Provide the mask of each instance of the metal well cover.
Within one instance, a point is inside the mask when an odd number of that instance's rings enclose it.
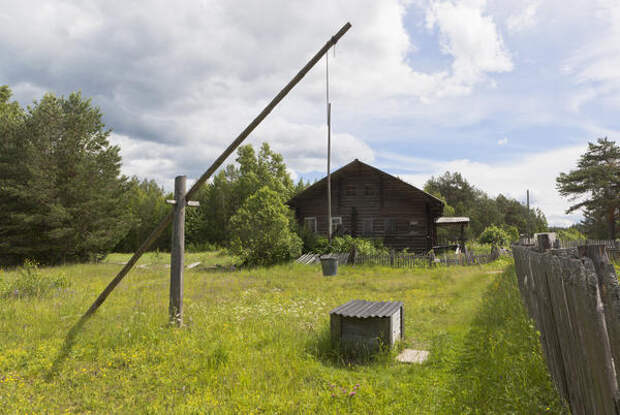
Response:
[[[385,302],[373,302],[362,300],[353,300],[341,305],[330,311],[330,314],[334,314],[346,317],[366,318],[377,317],[389,317],[403,307],[403,303],[399,301]]]

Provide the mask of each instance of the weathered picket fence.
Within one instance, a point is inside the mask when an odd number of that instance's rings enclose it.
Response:
[[[440,264],[448,266],[465,265],[478,265],[491,262],[499,258],[499,251],[495,251],[488,254],[482,254],[478,255],[470,254],[457,254],[443,255],[404,253],[393,253],[385,254],[365,255],[357,253],[353,257],[353,264],[358,265],[375,265],[390,266],[396,268],[410,268],[422,266],[432,266]]]
[[[419,266],[428,266],[433,264],[433,260],[429,255],[409,253],[403,253],[379,254],[367,255],[356,253],[353,258],[353,265],[372,265],[389,266],[397,268],[409,268]]]
[[[560,248],[575,248],[581,246],[598,245],[602,245],[609,249],[620,249],[620,242],[613,240],[594,240],[589,239],[585,240],[568,241],[560,240]]]
[[[618,388],[620,371],[620,289],[615,271],[607,255],[605,245],[588,245],[565,249],[552,249],[541,252],[532,247],[513,246],[513,253],[520,291],[529,314],[534,321],[540,333],[542,348],[552,378],[561,396],[569,405],[573,415],[589,414],[606,415],[620,415],[620,394]]]

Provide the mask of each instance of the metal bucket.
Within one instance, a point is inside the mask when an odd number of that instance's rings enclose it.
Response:
[[[338,267],[338,262],[337,258],[330,256],[322,256],[320,258],[322,270],[324,276],[332,276],[337,275]]]

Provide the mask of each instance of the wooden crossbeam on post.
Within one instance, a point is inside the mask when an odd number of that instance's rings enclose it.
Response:
[[[183,290],[184,254],[185,234],[184,230],[185,216],[185,207],[190,206],[194,207],[199,205],[199,201],[186,201],[186,176],[177,176],[175,179],[175,185],[174,200],[167,200],[166,202],[174,205],[173,227],[171,245],[171,262],[170,285],[170,295],[169,312],[171,324],[175,324],[179,327],[183,325]]]

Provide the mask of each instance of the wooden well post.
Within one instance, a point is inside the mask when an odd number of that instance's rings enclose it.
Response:
[[[175,183],[174,200],[167,200],[167,203],[174,204],[174,209],[172,225],[171,252],[170,293],[169,313],[171,324],[175,324],[179,327],[183,325],[183,289],[184,253],[185,237],[184,232],[185,210],[186,205],[191,206],[199,206],[199,202],[186,200],[186,176],[176,176]]]
[[[267,116],[277,105],[310,70],[339,40],[352,26],[347,22],[337,33],[328,40],[325,44],[285,86],[237,137],[190,188],[185,197],[191,197],[217,170],[223,163]],[[100,294],[74,327],[79,328],[88,318],[92,316],[133,267],[141,256],[147,251],[172,221],[174,215],[174,211],[166,215],[119,272]]]

